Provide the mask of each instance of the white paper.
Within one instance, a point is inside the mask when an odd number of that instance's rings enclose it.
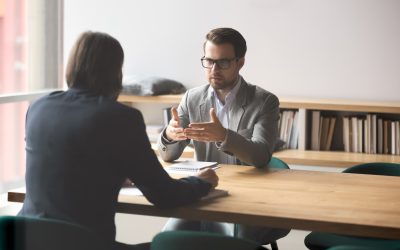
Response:
[[[223,197],[228,195],[228,191],[227,190],[217,189],[213,189],[205,196],[200,199],[203,200],[208,200],[220,197]],[[119,195],[137,196],[141,196],[143,195],[142,193],[138,188],[133,186],[134,187],[124,187],[120,189]]]
[[[169,173],[181,173],[186,172],[192,174],[206,168],[210,168],[214,169],[218,168],[218,163],[216,162],[211,162],[193,161],[184,161],[182,162],[173,164],[173,165],[164,168]]]

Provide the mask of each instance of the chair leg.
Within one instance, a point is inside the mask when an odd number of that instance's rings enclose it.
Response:
[[[271,247],[272,250],[278,250],[278,246],[276,241],[270,243]]]

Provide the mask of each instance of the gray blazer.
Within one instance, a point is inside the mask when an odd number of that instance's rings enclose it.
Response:
[[[279,106],[279,100],[275,95],[257,86],[249,84],[242,78],[240,82],[241,86],[237,94],[235,102],[229,112],[230,121],[227,130],[227,136],[222,144],[217,146],[216,143],[211,142],[207,143],[203,142],[193,141],[197,160],[202,161],[212,161],[211,154],[211,150],[220,150],[229,155],[227,162],[220,162],[220,163],[244,165],[252,165],[258,167],[265,167],[270,160],[278,134]],[[182,126],[186,128],[190,122],[206,122],[210,121],[209,111],[213,104],[212,97],[208,92],[209,84],[198,87],[188,90],[183,97],[178,108],[178,112]],[[163,136],[165,131],[160,134],[158,141],[158,146],[161,156],[164,161],[172,161],[178,159],[181,155],[184,149],[190,142],[190,140],[168,143]]]

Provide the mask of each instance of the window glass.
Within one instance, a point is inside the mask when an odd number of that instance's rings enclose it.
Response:
[[[62,51],[62,14],[63,0],[0,0],[0,193],[5,193],[8,189],[24,185],[25,161],[25,144],[24,139],[25,117],[30,101],[37,97],[38,93],[44,92],[61,87]]]
[[[23,185],[25,169],[25,143],[24,139],[25,131],[24,133],[25,125],[25,116],[29,102],[20,102],[16,103],[9,103],[0,105],[0,155],[0,194],[11,188],[14,188]]]
[[[26,6],[26,0],[0,0],[0,81],[0,94],[12,93],[16,92],[25,91],[27,88],[27,52],[26,54],[27,43]]]

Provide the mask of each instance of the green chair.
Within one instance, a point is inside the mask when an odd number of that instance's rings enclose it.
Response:
[[[368,174],[375,175],[396,176],[400,176],[400,164],[394,163],[386,163],[378,162],[376,163],[367,163],[358,165],[348,168],[343,171],[343,173]]]
[[[282,160],[276,157],[273,157],[272,155],[270,162],[268,163],[268,167],[274,169],[290,169],[288,165]],[[272,250],[278,250],[278,246],[276,241],[274,241],[270,243],[271,247]],[[237,236],[238,228],[239,225],[238,224],[234,224],[234,234],[235,238]]]
[[[268,164],[269,167],[275,169],[290,169],[288,165],[289,164],[287,164],[282,160],[276,157],[273,157],[272,155],[270,162]]]
[[[195,250],[222,250],[226,249],[233,250],[256,250],[265,249],[258,245],[257,243],[243,239],[240,239],[219,234],[210,233],[206,232],[184,231],[166,231],[158,234],[154,237],[151,243],[151,250],[188,250],[186,249]]]
[[[40,218],[13,216],[0,216],[0,250],[73,250],[87,250],[89,249],[104,250],[105,248],[98,238],[97,238],[88,230],[80,226],[57,220]]]
[[[312,232],[307,235],[304,241],[307,247],[312,250],[324,250],[330,247],[342,246],[363,247],[368,247],[372,249],[378,249],[383,250],[388,249],[400,249],[400,240],[390,240],[374,238],[348,236],[329,233],[317,232]],[[392,163],[365,163],[367,164],[362,164],[351,167],[343,171],[344,173],[365,174],[379,175],[396,176],[400,176],[400,164]]]
[[[328,250],[382,250],[381,248],[369,247],[351,246],[337,246],[326,249]],[[396,250],[400,249],[400,245],[396,246],[398,247],[390,248],[386,249],[388,250]]]

